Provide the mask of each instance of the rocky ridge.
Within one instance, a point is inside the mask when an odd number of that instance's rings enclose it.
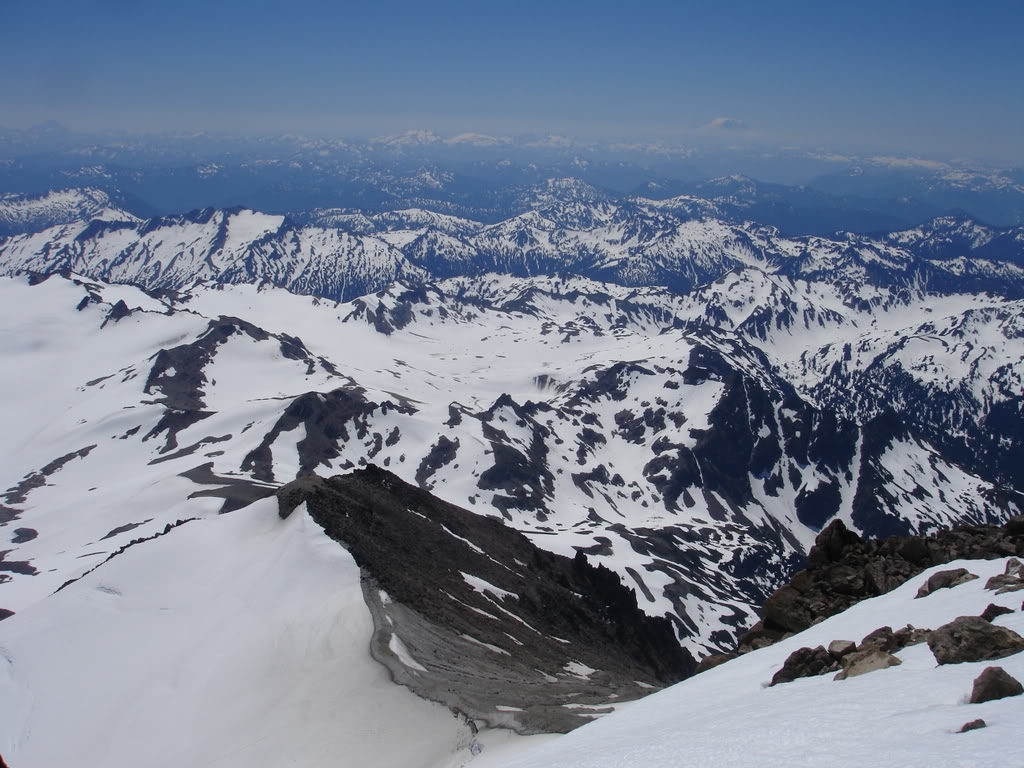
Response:
[[[841,520],[833,520],[818,536],[810,552],[806,568],[795,573],[789,582],[770,595],[761,609],[762,619],[739,637],[736,652],[741,653],[769,645],[843,611],[862,600],[889,592],[928,568],[960,559],[993,559],[1010,556],[1024,556],[1024,517],[1010,519],[1004,526],[979,525],[965,526],[924,536],[899,536],[877,540],[865,539],[848,529]],[[919,589],[918,597],[924,597],[937,589],[952,587],[971,579],[959,569],[936,573]],[[1020,580],[1016,570],[991,582],[992,590]]]
[[[395,680],[426,698],[446,704],[475,720],[525,733],[566,732],[609,710],[611,704],[637,698],[691,674],[695,663],[677,644],[670,621],[644,615],[637,606],[635,594],[605,567],[591,565],[583,552],[570,559],[545,551],[499,521],[454,506],[372,464],[350,474],[325,478],[305,476],[278,490],[280,513],[285,518],[302,503],[330,537],[350,551],[361,570],[364,596],[374,619],[371,653],[390,670]]]

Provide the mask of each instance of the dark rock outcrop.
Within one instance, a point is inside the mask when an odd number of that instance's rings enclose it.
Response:
[[[995,625],[978,616],[962,616],[934,630],[929,634],[927,642],[938,663],[945,664],[981,661],[999,659],[1019,652],[1024,651],[1024,638],[1008,628]]]
[[[805,647],[799,648],[788,656],[782,667],[773,677],[770,684],[771,686],[792,681],[800,678],[820,675],[828,672],[835,671],[839,668],[837,660],[821,645],[814,648]]]
[[[1024,686],[1002,668],[997,666],[988,667],[975,679],[970,698],[970,703],[980,703],[1024,694]]]
[[[859,649],[863,650],[869,648],[874,648],[888,652],[893,652],[899,649],[899,645],[892,628],[888,626],[884,626],[874,630],[864,637],[859,645]]]
[[[374,465],[327,479],[309,475],[283,487],[277,494],[282,518],[304,501],[312,518],[351,553],[363,573],[364,593],[375,624],[371,653],[389,668],[396,680],[423,696],[449,705],[476,719],[528,733],[566,731],[584,723],[609,703],[641,696],[691,674],[696,664],[679,646],[669,619],[648,617],[638,608],[635,594],[610,570],[590,564],[582,552],[572,559],[536,548],[528,538],[495,519],[481,516],[448,503]]]
[[[982,719],[976,719],[966,723],[959,729],[958,733],[964,733],[969,731],[981,729],[987,727],[987,723]]]
[[[880,540],[864,539],[848,529],[841,520],[833,520],[819,535],[809,555],[806,569],[795,574],[789,583],[776,590],[765,602],[762,611],[763,619],[739,638],[738,649],[742,652],[776,642],[788,632],[798,632],[863,600],[891,591],[927,568],[960,559],[991,559],[1013,555],[1024,556],[1024,528],[1008,524],[1004,526],[974,525],[924,536],[897,536]],[[935,574],[937,583],[949,580],[948,586],[962,576],[952,577]],[[1000,583],[1000,588],[1016,583],[1017,576],[1013,574]]]
[[[980,617],[990,622],[999,616],[1013,613],[1013,610],[1009,608],[990,603],[982,613]]]

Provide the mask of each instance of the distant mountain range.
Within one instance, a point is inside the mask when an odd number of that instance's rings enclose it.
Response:
[[[525,191],[519,203],[527,211],[492,225],[418,208],[374,214],[322,208],[288,217],[240,209],[205,209],[182,215],[143,220],[116,208],[100,190],[69,191],[31,198],[8,195],[0,204],[0,220],[10,228],[47,227],[0,241],[0,268],[9,274],[22,269],[39,272],[70,271],[96,279],[137,284],[148,289],[183,289],[198,279],[230,283],[268,282],[296,292],[343,300],[380,289],[397,279],[424,280],[497,272],[517,276],[565,273],[628,286],[663,286],[682,293],[718,279],[731,270],[750,267],[795,279],[826,281],[852,295],[864,284],[888,290],[913,286],[950,293],[988,291],[1010,298],[1024,297],[1024,226],[997,229],[962,216],[939,217],[912,229],[873,235],[838,233],[832,236],[785,237],[776,228],[746,219],[741,206],[687,195],[661,200],[638,198],[613,199],[578,179],[554,179]]]
[[[469,132],[444,137],[422,130],[366,139],[332,140],[293,136],[239,138],[206,134],[137,137],[75,134],[53,124],[26,131],[0,130],[0,191],[34,194],[83,184],[101,188],[143,218],[209,207],[245,207],[283,215],[319,208],[347,208],[372,213],[417,207],[492,224],[524,212],[523,200],[534,186],[567,176],[583,180],[614,199],[632,195],[659,200],[686,194],[711,199],[749,219],[775,226],[788,235],[828,234],[840,230],[864,233],[908,228],[936,216],[963,213],[995,227],[1024,224],[1024,172],[1020,169],[983,167],[909,157],[863,156],[792,149],[687,147],[661,142],[594,142],[559,136],[494,136]]]

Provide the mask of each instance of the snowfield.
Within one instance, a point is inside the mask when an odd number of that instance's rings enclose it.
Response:
[[[983,589],[987,577],[1003,572],[1006,560],[987,561],[958,561],[927,570],[886,595],[870,599],[778,644],[748,654],[618,710],[596,722],[541,745],[519,745],[502,752],[483,752],[472,768],[670,768],[709,768],[755,764],[769,768],[877,768],[894,765],[906,768],[1018,768],[1024,764],[1024,735],[1019,726],[1024,713],[1024,695],[980,704],[966,704],[974,680],[986,666],[1000,666],[1017,679],[1024,680],[1024,652],[996,661],[938,666],[926,643],[897,652],[902,665],[835,682],[831,674],[765,687],[792,651],[845,638],[857,642],[875,628],[913,626],[933,629],[961,615],[978,615],[990,602],[1016,610],[993,621],[1024,634],[1021,592],[996,595]],[[962,566],[981,578],[915,601],[916,591],[933,572]],[[987,728],[962,734],[956,732],[966,721],[984,718]]]
[[[474,736],[469,726],[442,706],[428,702],[391,682],[387,670],[369,656],[372,621],[359,584],[359,571],[347,551],[328,538],[302,508],[282,522],[273,498],[232,514],[189,522],[156,539],[130,549],[47,600],[5,621],[0,629],[0,754],[15,768],[50,768],[75,764],[123,768],[199,765],[220,768],[345,765],[396,768],[462,766],[470,757]],[[498,732],[498,743],[513,737]]]

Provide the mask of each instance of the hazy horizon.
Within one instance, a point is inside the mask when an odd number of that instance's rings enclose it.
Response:
[[[642,2],[627,9],[610,2],[486,4],[450,1],[441,8],[402,2],[374,8],[308,0],[283,7],[262,0],[208,4],[187,0],[170,5],[131,0],[24,2],[0,3],[0,37],[11,76],[0,82],[3,123],[19,128],[53,119],[76,130],[167,131],[373,136],[423,128],[445,136],[466,131],[498,135],[541,134],[757,146],[848,147],[921,156],[970,157],[1024,166],[1024,105],[1019,84],[1022,68],[1016,32],[1024,21],[1024,6],[1006,1],[987,5],[985,14],[952,2],[865,3],[846,9],[796,1],[779,7],[746,1],[714,8],[666,2]]]

